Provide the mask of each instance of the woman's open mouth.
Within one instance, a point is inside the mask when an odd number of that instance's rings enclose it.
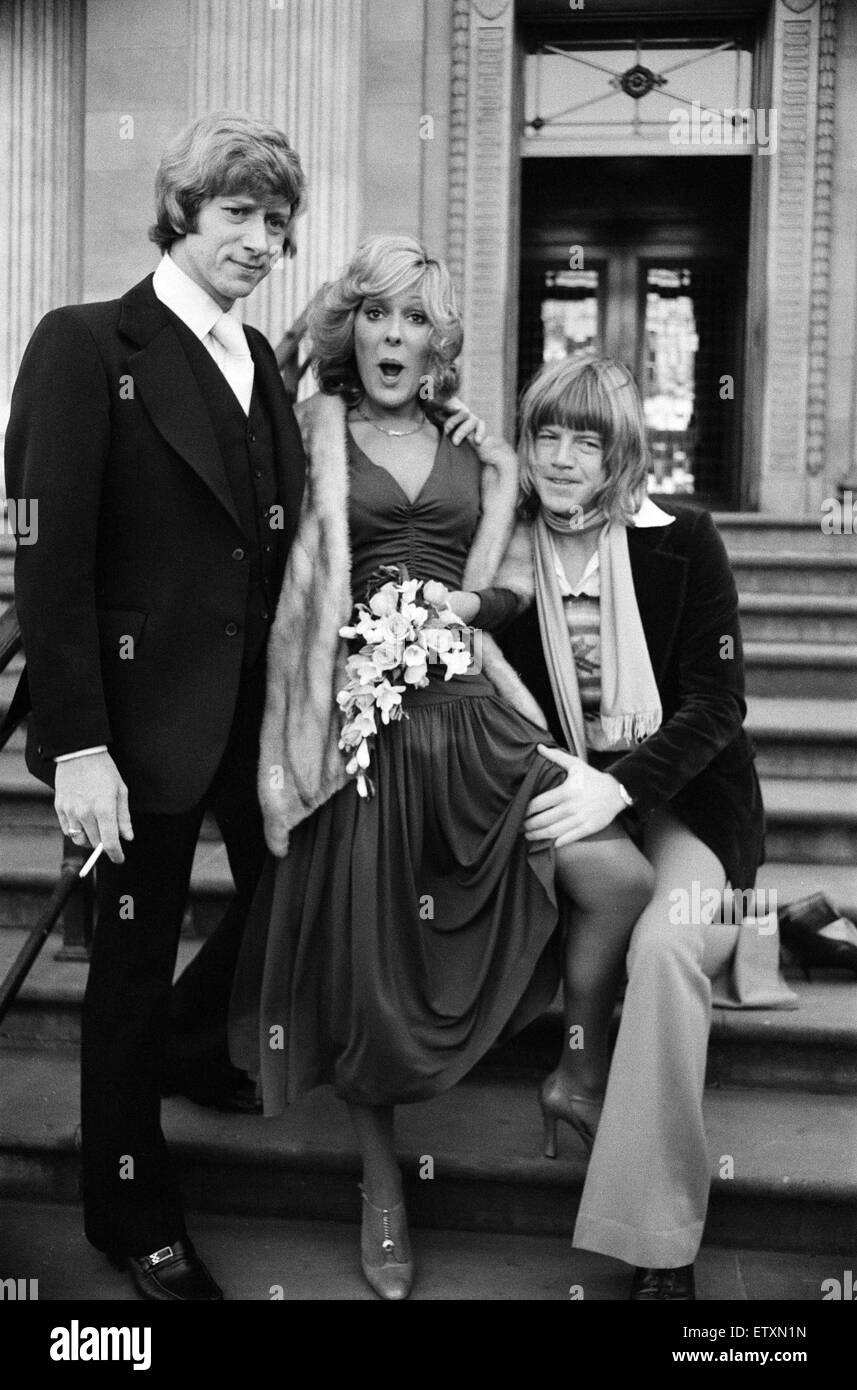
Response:
[[[405,369],[403,364],[392,360],[387,360],[379,363],[379,372],[385,384],[390,385],[396,385]]]

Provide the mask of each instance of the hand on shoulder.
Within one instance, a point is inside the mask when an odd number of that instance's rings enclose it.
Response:
[[[501,474],[512,475],[517,480],[518,462],[515,450],[503,437],[489,434],[486,422],[475,414],[459,397],[452,397],[445,404],[445,408],[449,413],[443,425],[444,433],[451,436],[453,444],[458,445],[467,439],[483,464],[497,469]]]

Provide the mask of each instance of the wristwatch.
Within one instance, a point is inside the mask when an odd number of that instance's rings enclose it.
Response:
[[[616,779],[613,780],[617,780],[617,784],[621,798],[626,807],[633,808],[634,804],[634,800],[623,784]]]

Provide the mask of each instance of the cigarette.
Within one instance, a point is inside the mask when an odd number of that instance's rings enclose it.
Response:
[[[103,843],[99,842],[87,860],[79,871],[78,878],[82,879],[86,877],[102,853],[104,848]]]

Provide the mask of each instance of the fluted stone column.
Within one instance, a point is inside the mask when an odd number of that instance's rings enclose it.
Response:
[[[214,109],[233,108],[273,122],[285,131],[301,157],[309,182],[309,211],[298,223],[298,256],[275,270],[247,304],[247,320],[260,328],[275,344],[315,291],[341,268],[357,244],[360,221],[360,74],[363,16],[363,0],[208,0],[191,0],[190,119]]]
[[[0,170],[3,194],[0,204],[0,304],[0,433],[5,429],[11,392],[23,351],[36,324],[49,309],[80,297],[80,243],[83,143],[83,102],[85,10],[83,0],[3,0],[0,11]]]
[[[448,244],[453,273],[462,280],[465,330],[462,393],[472,408],[489,421],[491,429],[511,432],[514,419],[514,387],[517,344],[519,139],[520,72],[515,40],[514,0],[455,0],[453,16]]]
[[[776,0],[773,12],[773,65],[771,103],[779,116],[779,146],[764,172],[769,177],[767,211],[767,328],[764,367],[764,405],[761,453],[762,473],[759,497],[762,512],[802,515],[812,509],[813,482],[823,458],[827,267],[829,263],[828,185],[816,186],[819,167],[824,171],[826,151],[817,149],[821,4],[816,0]]]

